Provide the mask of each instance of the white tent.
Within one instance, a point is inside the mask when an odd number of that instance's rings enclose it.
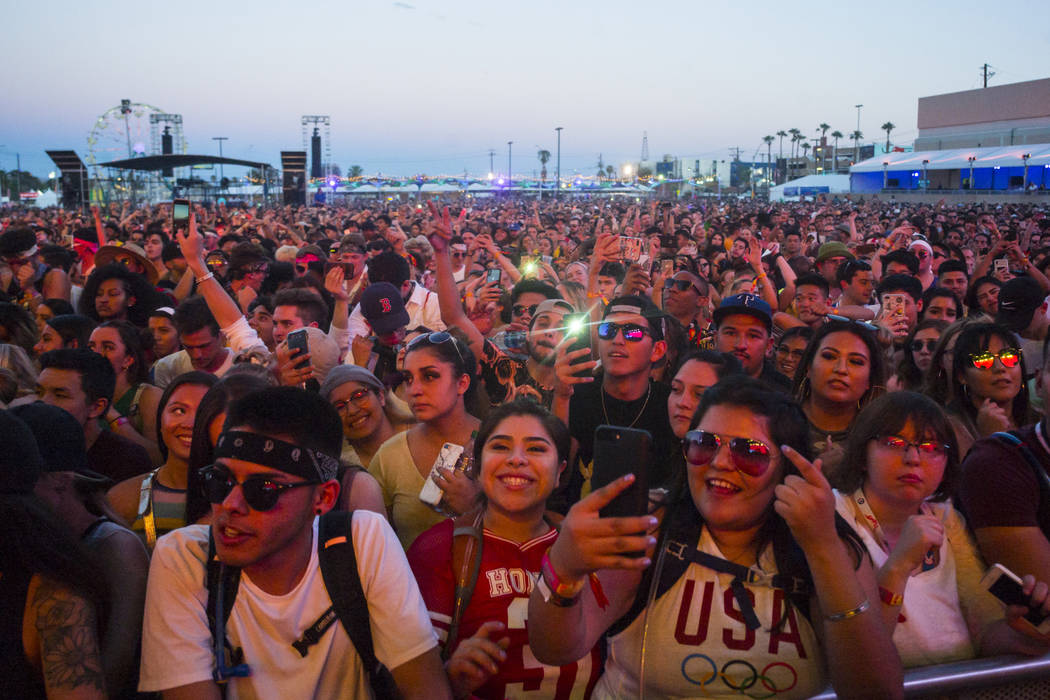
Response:
[[[850,179],[848,175],[832,174],[821,174],[819,175],[808,175],[770,188],[769,197],[770,202],[787,201],[798,201],[801,196],[811,196],[819,194],[841,194],[850,192]]]
[[[887,153],[879,155],[851,166],[850,173],[891,171],[910,170],[921,170],[925,159],[927,170],[967,170],[970,166],[970,157],[974,158],[973,167],[978,168],[1007,167],[1022,167],[1025,163],[1022,156],[1029,153],[1028,167],[1050,165],[1050,144],[1032,144],[1018,146]]]

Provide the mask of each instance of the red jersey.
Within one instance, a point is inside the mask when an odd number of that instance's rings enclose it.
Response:
[[[553,528],[548,532],[521,545],[484,530],[481,565],[473,594],[461,618],[457,643],[474,635],[484,622],[501,621],[507,626],[502,635],[510,638],[507,658],[500,667],[500,672],[473,693],[478,698],[528,698],[566,700],[570,698],[588,698],[602,670],[598,647],[577,662],[558,667],[546,666],[536,660],[528,644],[527,616],[529,598],[540,570],[542,556],[558,536]],[[440,642],[445,645],[454,608],[455,575],[452,560],[453,520],[445,520],[419,536],[408,550],[408,558]]]

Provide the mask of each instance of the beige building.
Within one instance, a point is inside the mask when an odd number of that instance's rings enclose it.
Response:
[[[920,98],[918,105],[918,136],[913,147],[918,151],[1007,146],[1050,143],[1050,78],[1043,79]]]

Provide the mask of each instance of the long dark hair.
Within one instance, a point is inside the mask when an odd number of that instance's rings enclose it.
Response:
[[[436,354],[439,360],[452,365],[454,379],[466,375],[471,379],[467,390],[463,396],[464,406],[471,406],[477,390],[477,383],[475,379],[477,368],[476,358],[466,342],[450,331],[441,331],[417,337],[412,341],[411,346],[407,351],[405,357],[406,362],[409,353],[424,349],[430,349]],[[450,339],[438,341],[435,339],[444,337],[443,332]],[[477,415],[473,410],[468,412]]]
[[[220,380],[212,373],[194,370],[177,376],[166,386],[158,403],[155,425],[156,429],[156,441],[163,458],[167,459],[167,448],[162,436],[162,415],[175,390],[181,386],[191,384],[205,386],[210,388]]]
[[[797,368],[791,392],[801,404],[811,395],[811,383],[809,379],[809,372],[816,354],[825,338],[832,333],[841,332],[849,333],[860,339],[865,345],[869,353],[869,387],[859,402],[862,406],[883,392],[885,381],[885,360],[879,346],[875,332],[865,325],[857,321],[831,320],[822,325],[814,334],[807,346]]]
[[[129,384],[133,385],[147,381],[148,377],[148,368],[146,360],[146,351],[152,347],[152,337],[138,327],[126,320],[111,320],[100,323],[95,329],[110,328],[116,330],[125,348],[125,355],[133,358],[133,365],[127,370]]]
[[[912,422],[919,438],[932,433],[936,441],[948,445],[947,462],[942,480],[933,496],[940,500],[948,499],[952,494],[958,476],[960,459],[957,448],[955,434],[947,417],[939,405],[924,395],[910,391],[895,391],[878,398],[863,409],[854,422],[847,442],[837,485],[844,492],[852,492],[861,486],[869,470],[867,450],[870,441],[881,436],[897,435],[908,421]]]
[[[204,467],[211,465],[214,460],[214,450],[209,433],[209,428],[216,417],[226,412],[229,404],[251,392],[272,386],[272,382],[253,372],[232,370],[213,385],[203,397],[198,407],[195,419],[187,472],[186,515],[186,524],[193,524],[209,512],[210,506],[203,495],[201,478],[198,472]]]
[[[492,410],[480,425],[474,440],[473,451],[476,473],[480,468],[481,456],[485,444],[491,434],[502,421],[512,416],[534,416],[543,426],[556,450],[559,462],[568,462],[571,438],[568,429],[563,422],[542,405],[529,398],[521,397],[502,404]]]
[[[917,367],[914,358],[914,352],[910,347],[916,336],[920,331],[931,329],[937,329],[940,335],[951,325],[947,320],[926,319],[919,322],[907,338],[902,355],[896,369],[896,374],[905,389],[912,391],[918,391],[924,382],[924,372]]]

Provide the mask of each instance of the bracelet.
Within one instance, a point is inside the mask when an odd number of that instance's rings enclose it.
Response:
[[[870,606],[869,600],[866,597],[857,607],[837,613],[827,614],[824,616],[827,621],[832,622],[837,622],[853,618],[865,612]]]
[[[881,602],[890,606],[900,606],[903,602],[903,593],[895,593],[879,585],[878,590]]]
[[[536,588],[540,593],[543,600],[557,607],[571,607],[578,603],[580,598],[579,596],[571,597],[563,597],[554,592],[548,584],[545,576],[541,570],[541,574],[536,578]]]
[[[549,557],[549,548],[544,554],[541,560],[541,578],[547,586],[550,594],[549,598],[553,600],[556,605],[563,603],[570,605],[575,603],[587,582],[586,578],[573,583],[565,583],[560,580],[555,571]]]
[[[124,416],[118,416],[117,418],[109,422],[110,428],[118,428],[130,422],[128,418]]]
[[[210,279],[214,279],[214,272],[209,272],[202,277],[196,278],[196,282],[198,285]]]

